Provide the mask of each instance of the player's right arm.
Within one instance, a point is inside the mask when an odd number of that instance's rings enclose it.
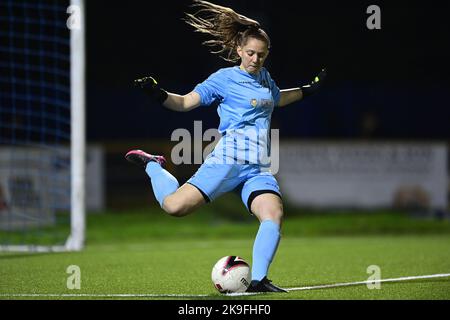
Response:
[[[200,106],[201,102],[200,95],[196,92],[193,91],[186,95],[180,95],[168,92],[161,88],[156,80],[152,77],[143,77],[145,78],[138,79],[134,81],[134,85],[140,88],[155,101],[161,104],[167,108],[174,111],[182,112],[186,112],[194,109]]]
[[[186,95],[179,95],[171,93],[166,93],[168,94],[167,99],[164,101],[163,105],[167,108],[174,111],[183,112],[187,112],[193,110],[201,105],[201,97],[197,92],[193,91]]]

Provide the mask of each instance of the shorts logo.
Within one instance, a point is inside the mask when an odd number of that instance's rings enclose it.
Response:
[[[277,189],[278,190],[279,190],[279,186],[276,184],[268,182],[266,182],[266,185],[271,186]]]
[[[258,103],[257,99],[253,99],[251,100],[251,104],[255,109],[258,105]]]

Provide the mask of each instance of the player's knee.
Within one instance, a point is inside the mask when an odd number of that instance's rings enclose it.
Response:
[[[278,206],[265,206],[267,207],[262,207],[258,216],[259,216],[261,221],[267,220],[271,220],[280,225],[281,226],[283,218],[284,213],[282,208]]]
[[[281,225],[283,218],[284,214],[282,209],[280,208],[273,208],[269,213],[269,215],[273,221],[277,222],[280,226]]]
[[[271,220],[275,222],[281,226],[282,221],[284,213],[283,212],[283,206],[281,201],[263,201],[266,199],[260,198],[254,201],[251,208],[253,213],[258,217],[260,221]]]
[[[172,197],[166,197],[168,198],[164,199],[163,208],[170,216],[178,218],[186,216],[191,213],[192,213],[193,209],[187,202],[182,200],[183,199]]]
[[[188,214],[189,213],[185,206],[183,202],[178,199],[170,198],[172,197],[168,197],[164,200],[163,207],[163,208],[168,215],[175,217],[182,217]]]

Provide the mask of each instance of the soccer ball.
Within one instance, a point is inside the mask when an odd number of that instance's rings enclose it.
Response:
[[[237,256],[225,256],[218,261],[213,267],[211,277],[214,285],[217,290],[221,293],[230,293],[245,292],[250,284],[251,280],[251,274],[249,264],[243,259]]]

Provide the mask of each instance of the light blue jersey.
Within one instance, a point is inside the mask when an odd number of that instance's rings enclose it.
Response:
[[[222,69],[213,74],[209,78],[194,89],[200,96],[202,106],[208,106],[214,103],[219,103],[217,111],[220,118],[219,132],[223,135],[212,154],[221,159],[226,163],[232,163],[236,160],[240,163],[255,163],[265,167],[270,167],[270,130],[271,116],[275,106],[280,102],[280,90],[270,76],[269,72],[264,68],[256,75],[252,75],[236,66]]]
[[[247,126],[255,126],[261,129],[269,129],[271,116],[274,107],[279,103],[280,95],[280,91],[270,76],[269,72],[264,68],[260,71],[258,75],[252,75],[237,66],[233,67],[221,69],[210,76],[207,80],[200,84],[193,90],[201,96],[201,105],[208,106],[212,104],[216,101],[220,102],[218,109],[220,120],[219,132],[222,134],[230,130],[241,129]]]
[[[280,99],[280,91],[266,69],[262,69],[258,75],[252,75],[242,70],[238,67],[220,69],[193,90],[201,96],[201,105],[208,106],[218,102],[218,113],[220,117],[219,132],[223,135],[213,151],[208,157],[196,173],[188,182],[199,189],[209,202],[225,193],[234,190],[240,192],[242,200],[249,210],[254,192],[268,192],[281,196],[278,184],[270,171],[270,125],[272,112]]]
[[[218,102],[218,113],[220,117],[219,131],[222,137],[212,152],[197,171],[187,182],[199,190],[207,202],[212,201],[224,194],[233,191],[239,193],[244,204],[251,213],[255,209],[252,205],[253,201],[262,195],[269,194],[282,197],[277,181],[270,171],[270,142],[270,127],[271,117],[274,107],[279,104],[281,94],[279,89],[271,78],[267,70],[263,68],[258,75],[252,75],[242,70],[238,67],[220,69],[193,90],[201,96],[201,104],[205,106]],[[267,276],[268,270],[277,249],[280,238],[280,227],[275,221],[265,218],[258,230],[253,249],[252,272],[252,281],[260,281]],[[179,182],[156,162],[150,162],[145,169],[151,180],[153,189],[160,205],[164,207],[164,199],[177,191],[179,187]]]

